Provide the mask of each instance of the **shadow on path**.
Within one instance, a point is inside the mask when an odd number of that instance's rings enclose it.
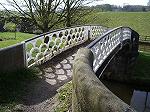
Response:
[[[72,64],[75,57],[75,54],[80,47],[83,47],[90,43],[90,41],[89,41],[83,44],[72,48],[62,53],[55,57],[51,60],[39,66],[38,67],[40,71],[38,75],[39,77],[39,79],[27,85],[26,94],[23,98],[24,106],[25,104],[26,108],[25,111],[30,112],[38,111],[39,112],[43,112],[45,107],[50,106],[51,100],[52,97],[57,93],[57,89],[63,85],[68,82],[72,79]]]

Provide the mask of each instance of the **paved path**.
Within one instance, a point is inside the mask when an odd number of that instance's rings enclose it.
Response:
[[[75,57],[75,54],[80,47],[86,46],[89,42],[86,43],[77,47],[75,47],[57,56],[50,61],[40,66],[39,65],[40,73],[38,74],[40,78],[37,80],[29,84],[28,85],[26,92],[26,94],[23,98],[23,100],[25,107],[24,111],[27,112],[50,112],[51,100],[52,97],[57,93],[57,89],[72,79],[72,67],[73,61]]]

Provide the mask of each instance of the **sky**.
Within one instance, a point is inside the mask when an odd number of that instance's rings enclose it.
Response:
[[[149,0],[93,0],[93,1],[90,5],[89,3],[90,6],[95,5],[93,6],[103,4],[108,4],[122,6],[125,4],[134,5],[147,5],[147,4]],[[0,3],[7,3],[6,0],[0,0]],[[5,6],[9,9],[11,9],[11,7],[9,6]],[[0,4],[0,9],[4,9],[3,8]],[[15,0],[19,2],[22,0]]]
[[[105,4],[117,5],[122,6],[125,4],[134,5],[147,5],[147,4],[149,0],[95,0],[93,4],[92,2],[92,5],[96,5]],[[91,5],[91,4],[90,3],[90,5]]]

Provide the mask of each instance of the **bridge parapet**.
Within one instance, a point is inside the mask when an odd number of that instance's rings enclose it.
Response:
[[[72,111],[75,112],[135,112],[135,110],[125,103],[111,92],[110,90],[106,88],[102,82],[97,78],[93,70],[93,66],[94,56],[91,50],[90,50],[86,48],[83,48],[78,51],[74,62],[73,73],[73,90],[72,107]]]
[[[29,67],[33,66],[34,65],[38,65],[43,63],[49,60],[58,54],[72,47],[80,44],[83,43],[89,39],[95,39],[95,38],[100,36],[107,31],[108,31],[108,28],[106,27],[95,25],[88,25],[86,26],[80,26],[69,28],[61,29],[49,32],[35,37],[31,39],[25,41],[25,46],[26,66]]]
[[[137,38],[135,37],[133,37],[132,34],[134,32],[131,28],[127,27],[121,27],[123,26],[119,27],[118,27],[111,30],[104,34],[100,37],[96,39],[90,44],[86,47],[92,50],[91,51],[93,52],[95,59],[94,57],[93,68],[94,72],[97,72],[100,66],[101,66],[108,56],[110,56],[113,51],[112,57],[111,55],[111,58],[113,58],[113,54],[116,54],[123,46],[126,42],[127,40],[130,44],[131,43],[130,46],[131,45],[133,44],[131,42],[136,43],[133,41],[139,41],[135,39]],[[100,77],[103,72],[101,70],[101,74],[98,76]],[[136,52],[138,52],[138,48],[137,47]],[[137,44],[136,46],[138,46]],[[114,50],[115,52],[113,52]]]
[[[122,64],[124,66],[116,66],[118,70],[119,71],[123,69],[123,72],[126,68],[126,65],[129,66],[131,65],[131,61],[135,61],[138,55],[138,48],[139,34],[133,30],[127,27],[118,27],[107,32],[95,40],[89,45],[85,48],[80,49],[77,54],[74,62],[73,73],[73,111],[76,112],[111,112],[109,111],[118,112],[131,112],[136,111],[122,101],[105,87],[99,79],[106,69],[109,64],[110,64],[111,60],[115,58],[116,59],[113,65],[118,64],[116,61],[122,61],[119,63],[126,62]],[[124,78],[124,76],[119,76],[121,77],[120,79]],[[111,69],[115,68],[111,65]],[[95,76],[97,75],[98,77]]]

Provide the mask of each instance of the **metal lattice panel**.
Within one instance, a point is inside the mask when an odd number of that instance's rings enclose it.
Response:
[[[106,27],[98,26],[81,26],[79,27],[63,29],[58,31],[54,31],[50,33],[41,35],[32,39],[25,41],[26,57],[26,66],[29,67],[33,66],[34,65],[38,65],[43,63],[49,60],[55,56],[63,51],[68,49],[72,47],[80,44],[88,40],[89,35],[93,34],[92,35],[92,37],[90,36],[92,39],[97,37],[101,35],[105,32],[107,31],[107,29]]]
[[[93,64],[93,70],[96,72],[98,69],[106,59],[113,50],[120,44],[122,44],[123,41],[127,39],[131,39],[131,29],[129,28],[128,28],[121,27],[117,28],[111,31],[100,37],[100,38],[90,45],[89,46],[89,47],[92,51],[94,55],[95,58]]]
[[[94,39],[100,36],[109,30],[108,29],[108,28],[101,26],[91,26],[91,39]]]

